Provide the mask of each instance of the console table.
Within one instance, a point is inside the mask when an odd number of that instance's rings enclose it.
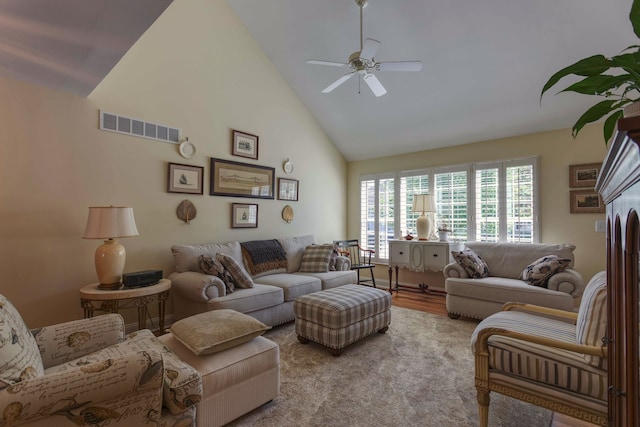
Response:
[[[138,323],[139,329],[146,329],[147,305],[157,299],[159,311],[159,328],[160,333],[164,333],[165,313],[165,303],[169,295],[169,291],[171,287],[171,281],[167,279],[161,279],[158,283],[147,287],[131,288],[121,288],[117,290],[104,290],[98,289],[99,283],[95,283],[84,286],[80,291],[81,305],[84,310],[85,319],[93,316],[95,310],[111,313],[118,313],[119,309],[133,308],[137,308],[138,312]],[[100,303],[94,307],[94,302]]]
[[[397,292],[402,288],[413,291],[425,292],[429,291],[436,292],[440,292],[427,289],[429,286],[424,283],[419,284],[417,289],[413,287],[399,284],[398,277],[400,267],[406,268],[412,271],[420,272],[431,271],[442,271],[446,265],[453,261],[450,251],[461,251],[465,244],[458,242],[447,242],[420,240],[389,240],[389,290],[391,293],[395,290]],[[393,284],[393,272],[394,268],[396,273],[395,288]]]

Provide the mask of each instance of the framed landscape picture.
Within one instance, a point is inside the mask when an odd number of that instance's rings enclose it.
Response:
[[[211,158],[210,185],[210,195],[245,197],[268,199],[274,199],[274,181],[275,168],[230,161],[216,158]]]
[[[170,163],[168,165],[168,178],[167,191],[171,193],[203,194],[203,167],[180,164]]]
[[[569,165],[570,183],[570,188],[583,187],[587,187],[594,188],[600,170],[601,164],[599,163],[592,163],[588,164]]]
[[[599,194],[594,190],[570,190],[570,213],[605,213],[605,206]]]
[[[231,228],[257,228],[258,224],[258,204],[250,204],[232,203],[232,215]]]
[[[251,134],[235,130],[233,130],[232,135],[232,155],[237,156],[250,158],[258,160],[258,147],[259,137]]]

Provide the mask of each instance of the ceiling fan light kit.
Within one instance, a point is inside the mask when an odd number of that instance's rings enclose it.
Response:
[[[360,51],[352,53],[346,63],[320,60],[307,60],[308,64],[338,67],[352,70],[322,90],[322,93],[329,93],[357,74],[362,76],[364,81],[376,97],[380,97],[388,92],[373,73],[373,71],[421,71],[422,67],[422,61],[416,61],[375,62],[374,56],[381,44],[379,41],[368,38],[363,41],[362,10],[367,4],[367,0],[354,0],[360,9]]]

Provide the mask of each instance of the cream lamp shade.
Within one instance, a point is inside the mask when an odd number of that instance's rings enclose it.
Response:
[[[418,194],[413,196],[413,201],[412,212],[420,212],[420,216],[416,220],[416,227],[419,240],[428,240],[431,233],[432,223],[431,219],[424,214],[437,211],[436,210],[435,202],[431,194]]]
[[[133,208],[109,206],[107,207],[90,207],[85,231],[82,238],[87,239],[104,239],[104,243],[98,247],[95,253],[95,261],[96,271],[100,284],[98,289],[119,289],[126,258],[125,249],[115,238],[139,236],[134,217]]]

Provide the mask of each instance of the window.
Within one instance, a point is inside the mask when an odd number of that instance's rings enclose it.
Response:
[[[376,261],[388,260],[388,245],[387,240],[416,232],[416,219],[419,214],[412,211],[413,195],[426,193],[435,195],[437,210],[434,226],[445,226],[452,230],[452,237],[459,241],[514,242],[538,242],[536,170],[537,165],[536,157],[525,159],[413,171],[407,171],[361,177],[361,223],[360,242],[366,242],[367,247],[376,251]]]

